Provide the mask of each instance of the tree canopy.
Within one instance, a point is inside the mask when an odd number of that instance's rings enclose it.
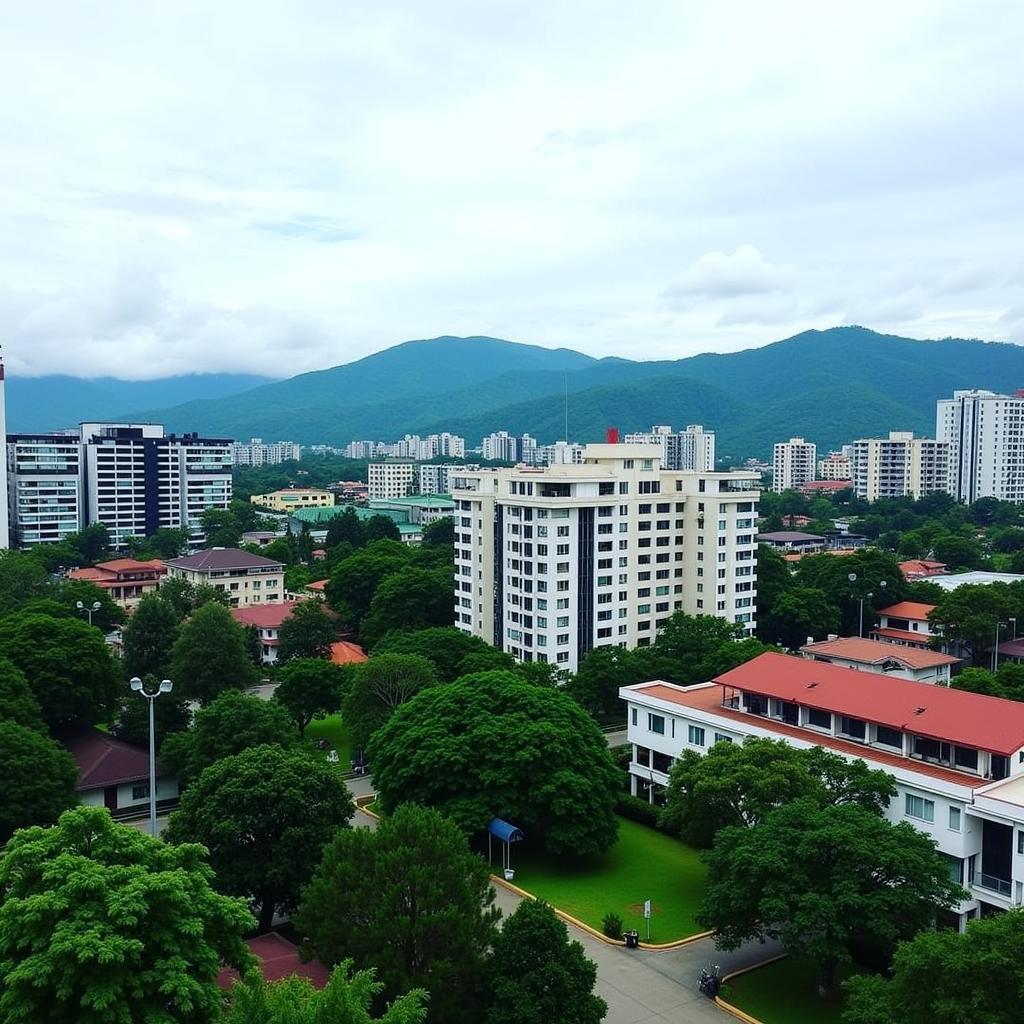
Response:
[[[0,720],[0,815],[0,846],[7,840],[16,829],[31,825],[47,825],[56,821],[60,814],[75,803],[75,788],[78,778],[78,770],[72,757],[65,749],[42,732],[10,720]]]
[[[282,663],[295,658],[326,658],[330,653],[331,645],[336,638],[337,631],[335,625],[326,613],[320,601],[307,599],[296,604],[290,616],[283,621],[278,631],[279,646],[278,655]]]
[[[312,720],[332,714],[339,710],[349,677],[344,668],[317,658],[298,658],[285,664],[280,673],[280,682],[274,694],[274,700],[286,709],[301,735]]]
[[[360,626],[360,635],[364,642],[371,646],[393,629],[416,629],[446,625],[452,621],[452,566],[420,567],[411,565],[402,568],[384,578],[376,588],[369,609]]]
[[[183,695],[205,704],[225,690],[233,689],[240,690],[255,685],[258,679],[256,670],[249,657],[243,629],[222,605],[211,601],[196,609],[189,620],[184,623],[172,649],[170,669],[172,679]]]
[[[381,654],[373,657],[367,662],[354,667],[351,674],[351,687],[344,701],[343,714],[354,749],[363,749],[368,745],[370,738],[398,707],[424,688],[436,684],[436,679],[433,664],[421,656],[409,654]]]
[[[605,739],[593,720],[563,691],[532,685],[514,673],[497,671],[468,675],[451,683],[427,687],[398,708],[372,737],[369,750],[380,803],[387,814],[406,801],[436,808],[454,820],[467,836],[479,832],[497,815],[523,828],[533,842],[554,852],[581,855],[605,852],[615,840],[617,825],[613,807],[622,787],[622,775],[612,760]]]
[[[335,567],[325,587],[325,595],[328,602],[348,626],[358,630],[369,611],[376,589],[386,577],[411,564],[412,554],[406,546],[395,540],[381,539],[367,545],[343,560]]]
[[[126,1024],[140,1020],[152,1024],[213,1024],[220,1019],[222,997],[215,980],[224,963],[246,970],[253,962],[240,937],[254,923],[242,902],[215,893],[205,851],[197,845],[171,846],[127,825],[116,824],[104,809],[81,807],[64,813],[55,827],[26,829],[15,833],[0,856],[0,1019],[7,1024]]]
[[[164,835],[169,843],[201,843],[208,848],[219,890],[252,899],[259,907],[259,925],[261,932],[270,928],[275,912],[290,912],[296,908],[301,887],[310,879],[334,833],[348,824],[354,812],[353,801],[337,767],[304,750],[286,750],[276,745],[262,745],[219,760],[205,769],[183,794],[180,809],[172,814]]]
[[[471,852],[453,822],[432,810],[406,804],[381,820],[376,832],[360,828],[336,832],[314,877],[304,891],[295,925],[306,938],[305,951],[332,966],[350,958],[359,968],[375,968],[388,1000],[417,987],[430,990],[430,1024],[454,1024],[479,1019],[483,961],[495,937],[496,910],[486,862]]]
[[[181,617],[174,603],[155,594],[147,594],[141,600],[123,630],[123,664],[126,676],[142,678],[151,674],[162,680],[169,675],[172,650],[178,635]]]
[[[0,721],[10,721],[40,731],[45,729],[40,706],[24,674],[6,657],[0,654]]]
[[[391,631],[376,643],[373,649],[374,656],[386,653],[419,655],[431,661],[435,665],[438,681],[451,682],[463,673],[459,668],[468,655],[493,653],[494,648],[479,637],[466,633],[452,626],[440,626],[410,631]]]

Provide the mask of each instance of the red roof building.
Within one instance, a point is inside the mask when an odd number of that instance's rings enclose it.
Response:
[[[368,655],[359,645],[346,641],[339,641],[331,645],[331,660],[333,664],[339,665],[363,663],[369,660]]]
[[[253,627],[257,629],[261,645],[261,659],[264,664],[275,664],[278,658],[279,630],[284,621],[290,617],[297,603],[296,601],[286,601],[282,603],[253,605],[229,609],[232,616],[242,627]]]
[[[905,579],[909,581],[928,578],[933,576],[944,575],[949,572],[949,567],[944,563],[922,559],[914,559],[899,563],[899,568]]]
[[[937,635],[930,625],[928,617],[937,606],[921,602],[903,601],[879,610],[879,626],[870,631],[870,638],[891,644],[928,649]]]
[[[329,970],[318,960],[304,962],[300,959],[297,947],[278,933],[272,932],[246,940],[246,945],[259,962],[261,974],[266,981],[273,982],[294,976],[308,979],[318,989],[324,988],[329,978]],[[239,973],[233,968],[223,968],[217,977],[217,984],[224,991],[229,991],[239,979]]]
[[[879,673],[892,677],[939,685],[949,685],[952,666],[959,663],[961,659],[921,646],[899,646],[886,642],[858,637],[837,637],[822,641],[809,643],[799,648],[805,658],[854,669]]]
[[[852,486],[851,480],[814,480],[806,483],[799,488],[800,492],[807,496],[813,496],[819,494],[828,494],[850,489]]]
[[[85,580],[105,590],[116,603],[127,609],[134,608],[145,594],[156,592],[168,569],[161,560],[144,561],[125,558],[100,563],[92,567],[69,570],[67,578],[73,580]]]

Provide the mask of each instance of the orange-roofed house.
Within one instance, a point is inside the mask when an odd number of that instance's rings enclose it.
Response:
[[[339,641],[331,645],[331,662],[337,665],[356,664],[368,661],[368,656],[362,647],[349,641]]]
[[[161,560],[143,561],[127,558],[100,563],[93,567],[68,570],[67,578],[73,580],[86,580],[106,591],[114,602],[126,609],[134,609],[146,594],[155,593],[168,570]]]
[[[899,568],[906,581],[913,581],[946,574],[950,571],[948,565],[937,561],[922,559],[914,559],[899,563]]]
[[[911,824],[934,840],[954,879],[966,889],[966,897],[942,918],[962,931],[971,919],[1024,906],[1024,703],[839,666],[807,658],[767,652],[705,683],[684,687],[658,680],[620,688],[619,695],[626,705],[632,793],[655,803],[662,803],[672,764],[687,751],[703,755],[716,743],[743,743],[753,738],[779,740],[798,749],[823,748],[849,760],[859,759],[893,777],[897,792],[883,812],[890,822]]]
[[[877,611],[879,626],[872,629],[869,634],[870,638],[892,644],[921,648],[927,648],[938,635],[928,621],[928,616],[936,609],[935,605],[920,602],[902,601]]]
[[[261,647],[261,660],[264,665],[273,665],[278,661],[279,634],[280,628],[284,621],[290,617],[297,603],[295,600],[280,603],[240,607],[229,609],[233,619],[244,627],[251,627],[257,629]]]
[[[805,658],[862,671],[871,672],[925,683],[949,686],[952,666],[960,664],[960,659],[925,647],[896,645],[876,640],[857,637],[836,637],[822,641],[806,644],[799,649]]]

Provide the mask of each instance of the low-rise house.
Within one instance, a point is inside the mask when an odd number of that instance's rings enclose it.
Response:
[[[931,577],[948,574],[949,566],[945,563],[924,559],[913,559],[899,563],[899,568],[905,579],[909,582],[921,579],[927,579]]]
[[[297,603],[296,601],[286,601],[278,603],[253,605],[231,609],[231,615],[242,627],[251,627],[257,630],[261,647],[261,660],[263,665],[272,665],[278,661],[279,634],[280,628],[284,621],[290,617]]]
[[[870,638],[892,644],[923,648],[927,648],[938,635],[929,622],[928,617],[935,609],[935,605],[920,602],[902,601],[877,611],[880,625],[869,632]]]
[[[923,647],[892,644],[880,641],[855,637],[831,637],[827,640],[808,643],[799,649],[804,658],[862,671],[871,672],[924,683],[949,686],[952,667],[960,663],[960,659]]]
[[[331,491],[313,488],[291,487],[263,494],[251,495],[250,502],[254,505],[278,512],[287,513],[300,508],[331,507],[335,505],[335,495]]]
[[[945,687],[929,686],[776,653],[765,653],[705,684],[683,687],[657,680],[621,688],[620,696],[626,704],[632,793],[661,803],[672,764],[685,751],[704,753],[716,742],[743,742],[752,736],[780,740],[801,749],[819,746],[852,760],[859,758],[893,776],[898,792],[884,812],[889,821],[910,823],[933,838],[949,866],[951,877],[965,886],[969,896],[953,909],[950,922],[963,929],[970,919],[1024,905],[1024,704]]]
[[[134,609],[146,594],[155,593],[168,570],[161,560],[142,561],[128,558],[123,558],[100,563],[92,567],[71,569],[66,575],[69,580],[85,580],[106,591],[114,602],[126,609]]]
[[[757,544],[764,544],[777,550],[803,554],[820,552],[827,546],[825,538],[821,536],[797,531],[774,531],[756,534]]]
[[[284,563],[235,548],[210,548],[191,555],[165,561],[169,578],[179,578],[196,585],[208,585],[226,592],[232,607],[243,607],[255,604],[266,604],[284,601]]]
[[[76,762],[80,777],[75,789],[84,805],[106,807],[114,817],[127,817],[149,813],[149,757],[148,752],[99,730],[87,729],[69,736],[62,740]],[[157,760],[157,811],[162,813],[178,805],[179,787],[177,778],[167,773]]]
[[[348,641],[338,641],[331,645],[330,660],[335,665],[357,664],[369,661],[368,656],[363,648],[356,644]]]
[[[264,547],[276,540],[282,538],[287,535],[284,531],[280,532],[268,530],[257,530],[242,533],[240,540],[243,545],[260,547]]]

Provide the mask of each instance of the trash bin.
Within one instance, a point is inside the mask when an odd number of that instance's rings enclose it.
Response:
[[[639,945],[639,933],[634,929],[625,933],[625,944],[627,948],[636,949]]]
[[[511,882],[514,880],[515,874],[515,870],[510,868],[504,868],[504,877],[506,881]]]

